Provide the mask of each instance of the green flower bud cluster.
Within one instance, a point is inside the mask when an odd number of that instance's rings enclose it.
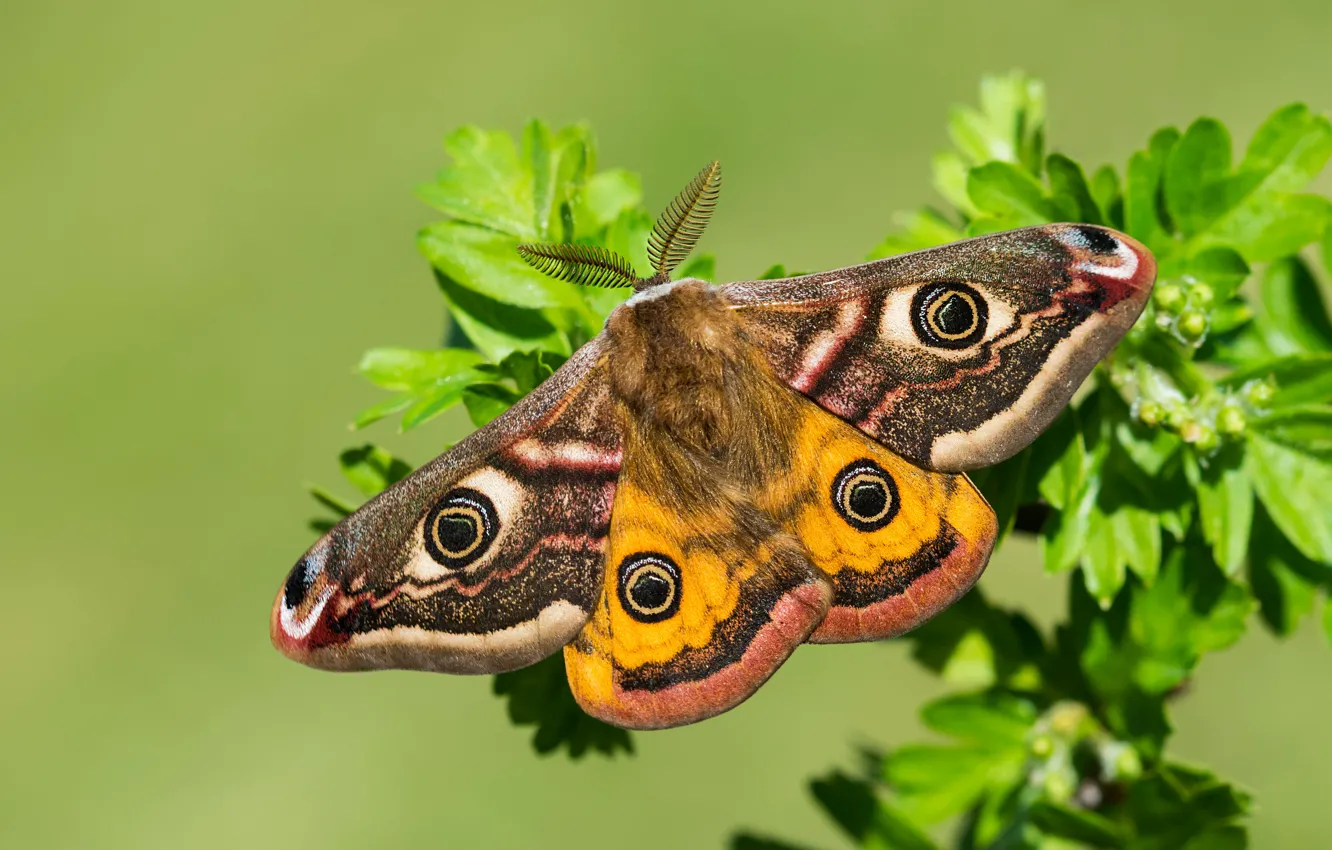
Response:
[[[1203,343],[1211,326],[1211,312],[1215,299],[1213,287],[1188,276],[1176,280],[1163,282],[1156,287],[1153,297],[1155,308],[1154,324],[1157,328],[1170,334],[1183,344],[1196,348]]]
[[[1060,803],[1076,803],[1094,808],[1106,785],[1132,781],[1142,774],[1142,762],[1132,745],[1112,737],[1083,704],[1075,702],[1059,702],[1050,707],[1033,725],[1028,737],[1029,783],[1038,788],[1047,799]]]
[[[1275,384],[1269,380],[1254,380],[1233,391],[1229,389],[1207,394],[1205,399],[1185,399],[1175,390],[1154,394],[1145,389],[1160,382],[1137,381],[1136,386],[1141,392],[1132,409],[1139,421],[1150,427],[1165,427],[1204,454],[1215,452],[1224,441],[1243,438],[1251,420],[1264,414],[1275,393]]]

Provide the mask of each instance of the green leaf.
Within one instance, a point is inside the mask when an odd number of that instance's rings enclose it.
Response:
[[[1275,409],[1328,402],[1332,400],[1332,353],[1296,354],[1259,362],[1236,370],[1219,381],[1224,387],[1241,388],[1247,383],[1271,378],[1276,381],[1276,391],[1270,403]]]
[[[881,803],[875,814],[875,819],[870,839],[865,843],[865,847],[886,850],[938,850],[938,845],[904,813],[887,804]]]
[[[1312,560],[1332,564],[1332,524],[1327,521],[1328,505],[1332,503],[1332,466],[1311,455],[1273,441],[1263,436],[1250,433],[1246,467],[1258,495],[1277,526],[1301,553]]]
[[[966,217],[973,218],[980,215],[968,196],[966,187],[968,171],[970,167],[965,159],[955,151],[945,151],[935,155],[932,160],[933,186],[948,203]]]
[[[1070,406],[1064,409],[1041,437],[1034,448],[1033,473],[1043,469],[1038,486],[1040,495],[1053,507],[1062,510],[1076,504],[1086,485],[1090,458],[1085,446],[1076,409]]]
[[[1251,200],[1231,213],[1223,222],[1212,226],[1202,244],[1231,244],[1253,262],[1272,261],[1298,252],[1305,246],[1319,240],[1332,213],[1332,203],[1320,196],[1303,194],[1290,194]]]
[[[1149,510],[1135,505],[1120,505],[1110,516],[1111,529],[1115,535],[1118,554],[1124,561],[1125,565],[1149,586],[1155,579],[1161,561],[1161,524],[1156,514]]]
[[[1326,117],[1312,114],[1304,104],[1291,104],[1276,111],[1256,130],[1239,168],[1239,172],[1262,175],[1265,189],[1288,192],[1299,190],[1319,175],[1332,153],[1332,125]]]
[[[912,658],[954,686],[966,688],[979,688],[1004,685],[1020,688],[1035,688],[1040,680],[1038,665],[1046,656],[1041,634],[1024,615],[995,608],[988,603],[979,589],[974,589],[968,594],[904,638],[912,643]]]
[[[564,307],[581,308],[585,306],[576,285],[546,276],[527,264],[516,251],[520,241],[517,237],[458,222],[442,222],[428,226],[420,232],[418,247],[434,267],[447,277],[476,293],[506,304],[527,308]]]
[[[349,502],[316,485],[307,485],[307,490],[316,501],[333,512],[340,518],[350,515],[356,510],[356,506]]]
[[[423,390],[454,382],[465,383],[476,379],[480,374],[473,367],[485,361],[481,355],[472,350],[452,348],[433,350],[418,350],[395,348],[376,348],[366,351],[357,367],[360,373],[375,384],[386,389],[419,393]]]
[[[1114,167],[1110,165],[1103,165],[1091,177],[1090,190],[1101,212],[1102,220],[1112,226],[1123,229],[1123,200],[1119,177]]]
[[[1325,463],[1332,463],[1332,405],[1309,405],[1301,407],[1282,408],[1255,420],[1249,426],[1252,432],[1258,434],[1271,441],[1315,458]]]
[[[1211,773],[1171,763],[1160,767],[1156,772],[1146,775],[1129,788],[1126,796],[1125,813],[1136,828],[1137,837],[1130,846],[1137,850],[1170,850],[1190,846],[1192,841],[1204,840],[1202,845],[1192,845],[1194,850],[1204,847],[1226,850],[1235,847],[1233,835],[1240,827],[1235,821],[1249,812],[1252,804],[1248,794],[1220,781]]]
[[[903,812],[914,821],[924,824],[935,823],[967,810],[993,785],[1007,785],[1020,774],[1021,757],[996,758],[989,750],[971,746],[909,745],[899,748],[886,757],[884,765],[885,779],[896,792]]]
[[[511,136],[501,131],[488,132],[468,125],[446,137],[444,148],[455,162],[441,170],[435,183],[420,187],[418,193],[427,204],[456,219],[526,239],[538,238],[534,227],[532,182],[530,172],[522,167]]]
[[[352,423],[354,429],[362,429],[386,417],[399,412],[412,405],[416,398],[414,393],[409,392],[397,395],[366,408],[357,414]]]
[[[532,229],[537,239],[550,240],[552,214],[559,195],[559,166],[560,152],[556,150],[554,140],[545,124],[533,119],[526,127],[523,134],[523,156],[528,165],[532,181],[533,214]]]
[[[827,814],[848,836],[858,843],[862,843],[871,832],[879,804],[873,788],[867,781],[850,777],[840,771],[836,771],[828,776],[812,780],[809,786],[812,795]]]
[[[1063,217],[1059,208],[1046,194],[1039,181],[1028,172],[1007,162],[988,162],[969,171],[967,186],[968,194],[978,209],[1002,221],[1005,226],[1019,227],[1057,221]]]
[[[1174,546],[1153,586],[1134,585],[1129,594],[1131,604],[1125,605],[1122,596],[1108,616],[1097,619],[1089,625],[1086,643],[1081,652],[1081,661],[1088,678],[1102,695],[1112,699],[1124,698],[1137,688],[1148,694],[1162,694],[1177,686],[1189,675],[1202,654],[1227,647],[1243,634],[1248,614],[1253,610],[1253,601],[1242,587],[1226,580],[1209,558],[1207,551],[1192,547]]]
[[[1033,175],[1039,173],[1043,156],[1043,137],[1045,98],[1043,83],[1017,72],[1008,75],[983,77],[981,85],[979,110],[965,106],[957,106],[950,111],[948,127],[950,137],[957,148],[973,165],[996,160],[1020,165]]]
[[[1064,210],[1067,218],[1080,222],[1095,224],[1107,224],[1100,206],[1094,197],[1081,166],[1071,159],[1061,154],[1050,154],[1046,161],[1046,169],[1054,199]]]
[[[873,260],[938,246],[959,240],[963,233],[938,212],[925,208],[912,213],[894,215],[894,221],[900,230],[885,237],[883,241],[873,249],[867,259]]]
[[[716,275],[716,263],[715,256],[709,253],[704,253],[690,259],[683,264],[677,271],[675,275],[676,279],[694,278],[714,283]]]
[[[652,264],[647,252],[647,241],[653,225],[652,219],[645,211],[635,209],[625,211],[611,224],[606,237],[606,248],[628,259],[636,271],[642,276],[649,276],[653,271]]]
[[[538,121],[531,121],[525,130],[523,140],[524,156],[532,176],[533,194],[533,226],[538,238],[544,241],[562,241],[573,238],[574,233],[561,233],[556,226],[559,222],[558,210],[578,196],[592,169],[595,152],[590,133],[585,126],[577,125],[565,128],[553,136],[545,125]]]
[[[1332,152],[1332,125],[1322,116],[1312,116],[1304,106],[1296,105],[1279,110],[1257,131],[1236,171],[1207,190],[1212,221],[1194,239],[1200,244],[1227,244],[1237,249],[1250,261],[1274,260],[1293,253],[1322,236],[1331,205],[1321,196],[1292,194],[1318,175]]]
[[[1069,508],[1052,513],[1042,529],[1040,539],[1042,558],[1046,572],[1054,573],[1066,571],[1078,563],[1085,550],[1091,529],[1098,491],[1092,480],[1088,479]]]
[[[1171,152],[1179,137],[1178,131],[1173,128],[1164,128],[1153,135],[1146,150],[1133,154],[1128,165],[1124,195],[1124,221],[1127,231],[1162,256],[1167,256],[1173,246],[1170,236],[1169,222],[1163,220],[1158,200],[1163,174]]]
[[[1239,253],[1230,248],[1216,247],[1205,249],[1188,259],[1184,265],[1184,273],[1197,280],[1209,284],[1212,290],[1214,301],[1219,304],[1230,298],[1249,275],[1250,267]]]
[[[412,466],[393,456],[386,450],[372,444],[366,444],[362,446],[344,450],[339,457],[339,463],[344,477],[359,491],[367,497],[376,495],[411,472]]]
[[[1286,636],[1294,632],[1303,618],[1312,612],[1316,594],[1316,583],[1332,584],[1332,566],[1316,564],[1299,553],[1274,525],[1265,511],[1259,510],[1255,519],[1248,560],[1251,590],[1258,602],[1261,616],[1270,629],[1279,636]]]
[[[1266,343],[1275,354],[1282,355],[1310,352],[1332,352],[1332,323],[1318,283],[1306,263],[1298,257],[1287,257],[1269,265],[1263,278],[1262,295],[1263,312],[1258,319],[1258,325]]]
[[[969,475],[974,485],[980,490],[995,512],[998,531],[997,541],[1002,541],[1013,528],[1020,506],[1036,501],[1037,494],[1032,492],[1033,486],[1029,480],[1029,465],[1033,455],[1032,448],[1040,448],[1039,444],[1021,452],[996,465],[973,471]]]
[[[1208,461],[1201,471],[1200,479],[1196,488],[1201,529],[1205,540],[1210,544],[1217,563],[1228,576],[1233,576],[1242,564],[1248,547],[1250,530],[1253,516],[1253,490],[1244,468],[1244,453],[1242,444],[1230,444]]]
[[[537,753],[546,754],[562,747],[576,760],[591,750],[611,757],[618,751],[633,754],[633,744],[628,732],[595,719],[582,712],[569,689],[562,654],[557,653],[532,666],[494,676],[492,688],[495,695],[507,697],[509,718],[516,725],[531,725],[536,727],[532,744]]]
[[[1231,139],[1224,126],[1212,118],[1200,118],[1188,127],[1171,152],[1163,176],[1164,197],[1171,216],[1183,236],[1192,236],[1204,229],[1226,211],[1224,196],[1217,185],[1229,174],[1231,167]]]
[[[1025,745],[1025,738],[1037,716],[1036,709],[1029,701],[999,693],[985,693],[949,696],[929,703],[921,711],[921,718],[925,725],[935,731],[987,749],[1022,749]]]
[[[1248,838],[1247,831],[1243,826],[1233,824],[1210,827],[1191,837],[1179,850],[1243,850],[1248,847]]]
[[[454,321],[468,338],[485,357],[493,361],[501,359],[515,349],[538,346],[547,350],[571,353],[567,337],[558,329],[547,314],[541,311],[514,306],[486,297],[460,285],[436,270],[435,277]]]
[[[489,367],[488,372],[506,377],[513,381],[519,396],[527,394],[538,386],[565,362],[565,356],[542,350],[516,351],[506,355],[500,363]]]
[[[1089,515],[1088,529],[1080,560],[1088,590],[1104,607],[1108,607],[1125,582],[1126,576],[1127,558],[1121,550],[1117,536],[1118,531],[1111,515],[1094,506]]]
[[[477,383],[469,386],[463,391],[462,400],[475,427],[482,427],[488,424],[502,414],[520,398],[520,394],[502,384],[494,383]]]
[[[485,376],[477,367],[484,361],[476,351],[451,348],[427,351],[389,348],[367,350],[357,369],[371,381],[384,388],[403,391],[400,395],[375,405],[359,414],[355,422],[356,427],[363,427],[391,413],[406,409],[401,426],[405,431],[428,420],[458,402],[466,385]]]
[[[638,175],[623,169],[612,169],[596,173],[589,178],[573,204],[573,214],[581,234],[601,231],[626,212],[637,209],[642,202],[641,180]]]
[[[1044,800],[1038,800],[1032,804],[1028,811],[1028,815],[1034,825],[1048,835],[1095,847],[1122,847],[1125,839],[1123,832],[1114,821],[1095,813]]]

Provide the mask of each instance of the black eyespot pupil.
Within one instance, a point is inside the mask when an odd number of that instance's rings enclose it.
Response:
[[[835,476],[829,493],[834,511],[851,527],[863,532],[873,532],[885,528],[894,520],[900,508],[897,486],[892,477],[882,466],[870,459],[866,458],[849,463]]]
[[[967,333],[971,330],[975,322],[975,315],[974,310],[964,297],[957,295],[948,295],[935,313],[935,320],[941,331],[951,335],[959,335]]]
[[[675,616],[679,611],[681,599],[681,576],[679,568],[669,557],[657,552],[643,552],[630,555],[623,560],[618,569],[618,585],[617,594],[622,610],[635,620],[644,623],[658,623]]]
[[[303,602],[312,584],[309,579],[306,561],[302,559],[296,566],[290,574],[284,588],[284,601],[288,608],[296,608]]]
[[[486,495],[474,489],[456,486],[431,508],[424,520],[423,544],[428,554],[439,564],[448,569],[461,569],[472,565],[486,554],[500,532],[500,522],[493,503]]]
[[[478,531],[475,521],[472,517],[463,515],[444,515],[439,518],[437,531],[438,539],[443,549],[455,552],[461,552],[471,546],[477,537]]]
[[[661,608],[669,602],[672,592],[672,586],[665,578],[655,573],[643,572],[637,577],[629,591],[635,603],[644,609],[653,610]]]
[[[961,282],[932,283],[920,287],[913,298],[911,306],[911,317],[917,337],[927,346],[951,350],[962,350],[979,343],[985,336],[988,317],[988,307],[984,296],[976,288]]]
[[[1080,226],[1075,229],[1086,242],[1088,248],[1092,253],[1102,255],[1111,255],[1116,253],[1120,247],[1117,240],[1105,231],[1099,228],[1084,226]]]
[[[861,517],[876,517],[881,514],[887,505],[888,495],[882,483],[875,481],[859,482],[853,486],[848,503],[849,509],[855,514]]]

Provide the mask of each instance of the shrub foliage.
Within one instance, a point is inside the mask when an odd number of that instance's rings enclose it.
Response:
[[[1204,655],[1234,644],[1255,618],[1280,637],[1298,628],[1332,586],[1332,327],[1321,277],[1332,270],[1332,201],[1303,191],[1332,155],[1332,123],[1299,104],[1279,109],[1259,127],[1236,162],[1226,127],[1210,117],[1155,132],[1121,169],[1105,164],[1091,171],[1062,153],[1047,153],[1042,83],[1017,74],[983,80],[979,107],[957,106],[948,117],[952,149],[935,156],[933,180],[944,205],[903,214],[871,259],[992,232],[1058,220],[1106,224],[1131,234],[1154,250],[1160,265],[1159,284],[1143,318],[1051,428],[1026,451],[974,477],[1000,516],[1002,532],[1038,534],[1045,571],[1067,576],[1067,620],[1044,633],[1022,612],[992,605],[979,589],[907,638],[917,661],[944,679],[955,692],[921,708],[921,718],[939,739],[868,757],[860,769],[811,781],[812,796],[856,846],[926,850],[949,822],[958,848],[1242,848],[1250,796],[1207,770],[1174,762],[1167,753],[1171,705]],[[592,337],[628,291],[580,287],[546,277],[525,265],[514,248],[524,241],[574,242],[611,248],[648,275],[647,236],[651,226],[637,174],[597,167],[593,134],[581,125],[554,131],[534,120],[517,143],[505,133],[465,127],[445,139],[450,162],[418,195],[444,216],[417,239],[449,312],[458,346],[427,350],[381,348],[366,352],[358,371],[391,394],[354,418],[358,429],[392,416],[412,430],[459,403],[478,427],[494,419]],[[586,717],[571,700],[558,655],[529,669],[494,677],[514,724],[532,725],[538,752],[633,752],[630,735]],[[371,443],[343,451],[339,463],[350,485],[367,498],[407,473],[411,466]],[[753,850],[791,848],[778,840],[741,834],[732,847]],[[712,280],[713,258],[702,254],[677,274]],[[355,506],[317,488],[312,495],[337,517]],[[1323,603],[1321,626],[1332,640],[1332,605]]]

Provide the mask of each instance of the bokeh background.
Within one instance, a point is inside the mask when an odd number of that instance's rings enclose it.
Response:
[[[728,187],[704,247],[719,254],[722,278],[750,277],[775,262],[812,270],[856,262],[889,229],[891,212],[930,200],[928,156],[942,145],[948,104],[972,100],[980,73],[1022,67],[1049,83],[1052,146],[1093,164],[1124,159],[1156,126],[1214,114],[1244,137],[1270,109],[1296,99],[1332,108],[1332,5],[1320,0],[885,3],[881,2],[458,2],[7,0],[0,6],[0,563],[0,845],[10,848],[718,847],[739,827],[833,848],[841,841],[805,797],[808,776],[853,760],[857,744],[902,742],[920,734],[913,712],[938,687],[895,645],[806,648],[741,709],[695,727],[639,736],[635,759],[536,758],[483,679],[396,673],[336,677],[287,663],[267,643],[268,606],[288,567],[311,540],[304,481],[337,485],[336,452],[359,439],[345,428],[354,411],[382,397],[350,369],[370,345],[432,346],[442,337],[442,307],[413,235],[432,215],[411,193],[443,162],[440,139],[462,122],[518,130],[527,117],[594,123],[603,163],[642,171],[649,207],[657,209],[710,157],[724,161]],[[1256,847],[1323,845],[1332,759],[1332,652],[1311,626],[1281,647],[1256,627],[1240,646],[1207,661],[1177,713],[1176,755],[1210,764],[1259,793]],[[992,565],[983,587],[1052,621],[1061,612],[1061,581],[1042,577],[1032,549],[1012,545]],[[383,423],[368,435],[420,463],[467,427],[455,416],[404,439]]]

